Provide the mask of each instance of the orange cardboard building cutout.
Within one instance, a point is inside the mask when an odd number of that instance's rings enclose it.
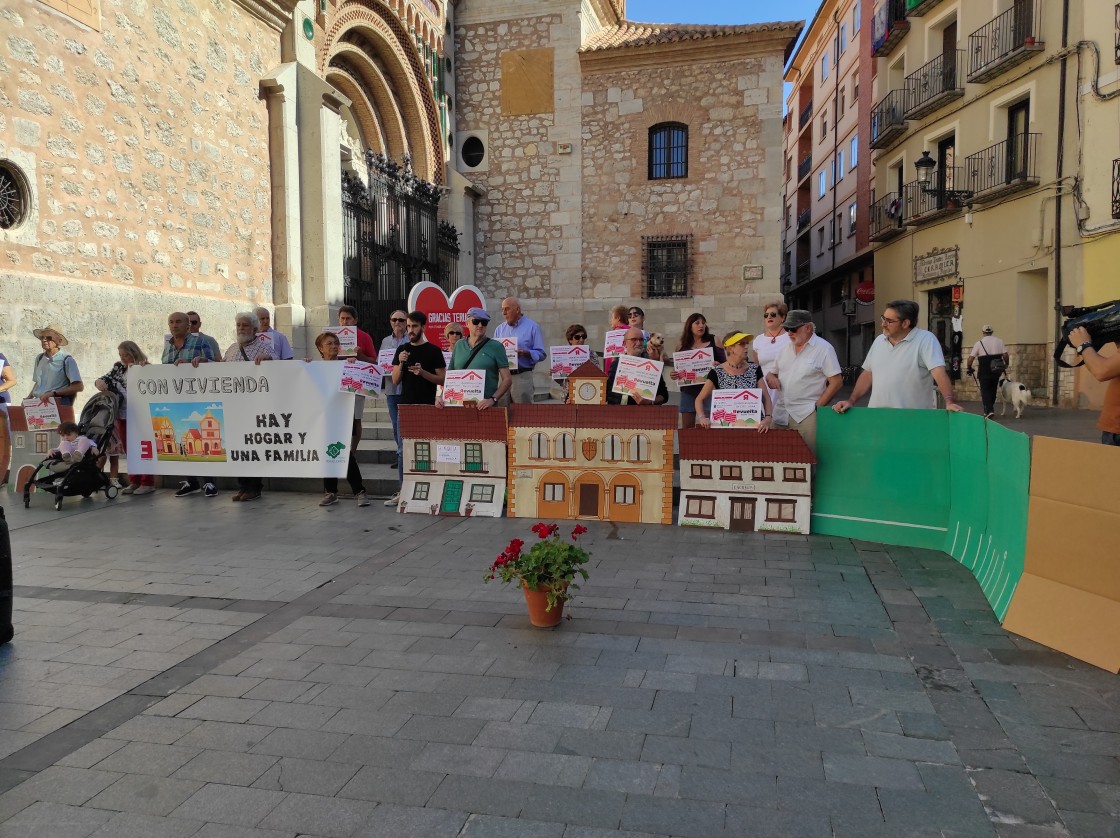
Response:
[[[8,489],[13,493],[22,491],[41,461],[45,459],[50,449],[57,447],[60,439],[57,429],[39,430],[29,428],[22,405],[10,404],[8,408],[8,416],[10,424],[11,447]],[[75,421],[74,407],[58,404],[60,421]]]
[[[682,526],[711,527],[742,531],[810,533],[812,467],[817,461],[797,430],[777,430],[761,433],[754,429],[722,429],[692,428],[679,431],[681,493],[677,523]]]
[[[516,404],[509,407],[509,467],[508,514],[512,517],[609,520],[615,522],[672,523],[673,445],[677,421],[677,408],[664,406],[635,406]]]
[[[568,403],[573,404],[600,405],[606,404],[606,390],[607,374],[589,359],[578,367],[569,376],[566,383],[568,394]]]

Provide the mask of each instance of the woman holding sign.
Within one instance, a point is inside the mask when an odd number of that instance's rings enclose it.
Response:
[[[758,429],[760,433],[768,432],[772,419],[772,402],[767,389],[763,384],[762,375],[759,365],[750,361],[749,352],[753,335],[741,332],[731,332],[724,338],[723,345],[726,352],[726,361],[712,368],[696,399],[696,423],[703,427],[710,427],[710,418],[704,410],[704,405],[715,389],[734,390],[761,389],[763,413]]]
[[[717,345],[716,340],[710,331],[705,317],[699,312],[688,315],[674,357],[674,367],[669,374],[670,378],[675,381],[697,380],[689,377],[686,371],[679,373],[675,367],[678,353],[692,353],[701,349],[711,349],[714,363],[722,363],[726,361],[726,355],[723,348]],[[701,383],[680,383],[680,411],[682,428],[693,428],[696,423],[696,399],[705,384]],[[708,406],[705,402],[705,413]]]

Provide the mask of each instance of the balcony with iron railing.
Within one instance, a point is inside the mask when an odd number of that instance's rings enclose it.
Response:
[[[1112,166],[1112,218],[1115,220],[1120,220],[1120,159],[1114,159]]]
[[[870,148],[879,149],[888,147],[906,132],[906,123],[905,114],[907,107],[907,93],[905,89],[896,89],[888,92],[886,96],[878,103],[874,107],[871,114],[871,127]]]
[[[906,0],[906,12],[909,17],[919,17],[923,16],[944,0]]]
[[[1041,135],[1036,133],[1022,133],[989,147],[966,158],[963,166],[967,179],[966,187],[973,192],[973,200],[980,202],[992,200],[1013,192],[1039,185],[1040,180],[1038,169],[1038,149]]]
[[[968,39],[968,81],[974,83],[986,82],[1027,59],[1045,47],[1038,36],[1039,30],[1037,19],[1038,9],[1034,0],[1016,0],[1013,6],[970,35]]]
[[[951,101],[964,96],[964,50],[952,50],[936,57],[908,76],[906,80],[906,119],[918,119],[936,110]]]
[[[901,197],[898,192],[890,192],[880,198],[870,206],[870,240],[879,242],[888,240],[903,233],[905,229],[903,221],[904,209]]]
[[[805,209],[798,214],[797,221],[797,232],[799,234],[809,226],[811,222],[811,209]]]
[[[797,181],[799,183],[805,179],[810,173],[812,169],[812,154],[806,156],[799,162],[798,167]]]
[[[960,191],[969,188],[965,181],[962,167],[949,167],[943,171],[937,170],[931,172],[929,183],[916,180],[904,185],[901,206],[904,222],[913,225],[919,225],[963,209],[964,201],[959,197]]]
[[[883,57],[889,55],[910,29],[910,24],[906,17],[905,0],[887,0],[876,10],[873,22],[872,55],[876,57]]]
[[[797,264],[797,269],[794,284],[803,283],[807,281],[810,277],[810,268],[811,260],[805,259]]]
[[[813,101],[811,98],[808,103],[801,109],[799,114],[798,129],[799,131],[805,128],[806,126],[811,120],[813,112]]]

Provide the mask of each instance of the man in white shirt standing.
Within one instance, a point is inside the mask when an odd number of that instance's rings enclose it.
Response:
[[[259,321],[258,336],[267,340],[271,349],[269,354],[276,360],[291,360],[294,356],[288,337],[271,327],[271,316],[267,308],[257,307],[254,311]]]
[[[816,410],[826,407],[842,386],[841,369],[834,347],[816,334],[810,311],[802,310],[790,310],[782,326],[791,339],[774,360],[772,371],[766,375],[767,384],[772,390],[781,392],[784,406],[788,414],[788,427],[798,431],[811,451],[816,455]]]
[[[946,371],[943,351],[935,336],[927,330],[915,328],[919,310],[918,303],[908,300],[896,300],[888,304],[881,318],[883,332],[874,342],[863,363],[863,370],[848,399],[836,403],[832,408],[838,413],[844,413],[870,391],[869,407],[888,407],[910,409],[936,409],[936,391],[940,391],[946,403],[946,409],[953,412],[962,410],[955,397],[952,383]]]

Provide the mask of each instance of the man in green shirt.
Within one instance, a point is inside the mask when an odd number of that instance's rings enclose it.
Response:
[[[468,338],[455,343],[449,370],[473,369],[485,372],[484,397],[477,406],[479,410],[487,409],[508,392],[512,384],[507,357],[502,342],[487,338],[486,331],[490,318],[489,314],[481,308],[473,307],[468,311]]]

